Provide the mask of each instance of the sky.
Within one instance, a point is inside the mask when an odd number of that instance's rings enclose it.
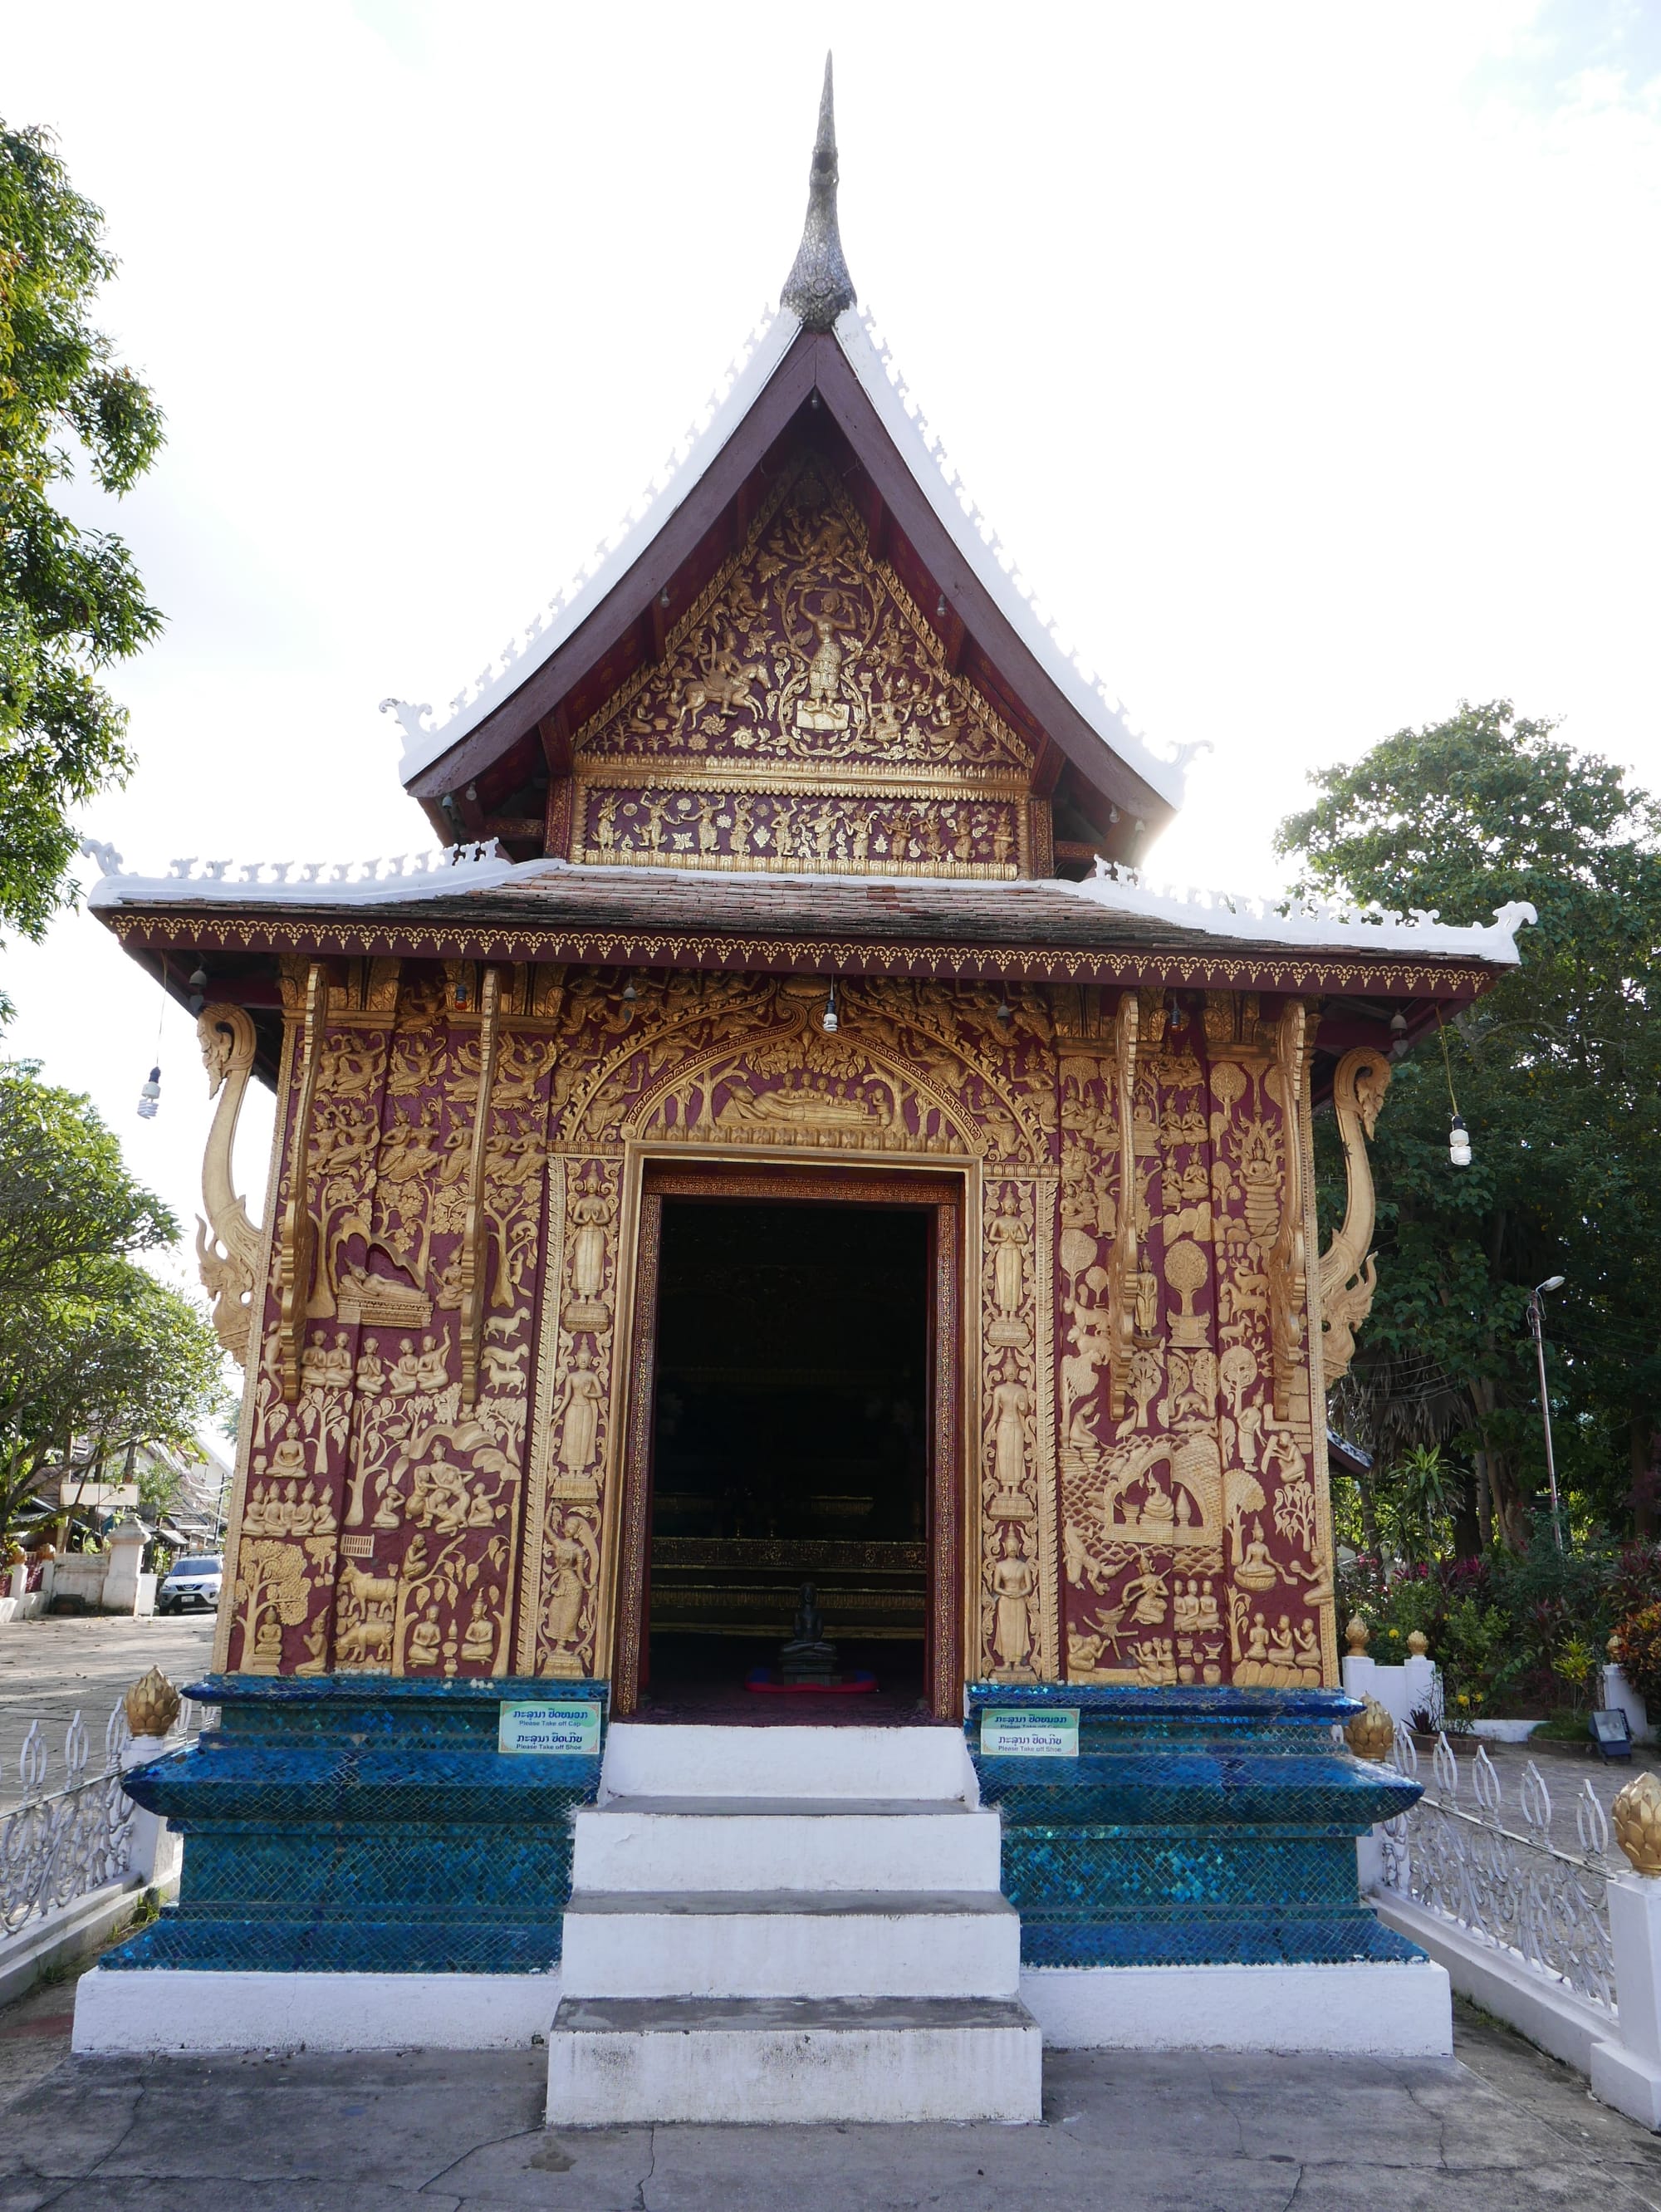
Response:
[[[1161,879],[1258,891],[1282,880],[1271,836],[1316,769],[1354,759],[1383,735],[1501,695],[1661,787],[1657,688],[1661,511],[1661,0],[1458,0],[1458,4],[1090,4],[552,5],[285,0],[282,6],[0,3],[0,116],[52,129],[78,187],[103,205],[120,268],[100,317],[167,410],[170,441],[152,475],[120,505],[77,489],[76,518],[121,529],[168,622],[161,642],[113,673],[141,766],[82,823],[147,873],[176,856],[338,860],[427,846],[381,697],[448,702],[584,562],[688,425],[787,271],[799,234],[824,47],[836,52],[842,236],[856,284],[974,495],[1067,633],[1155,747],[1210,742],[1149,870]],[[3,1044],[94,1099],[141,1175],[191,1221],[210,1109],[191,1029],[83,911],[0,959],[16,1015]],[[252,1091],[238,1163],[252,1212],[263,1203],[270,1114]],[[160,1056],[161,1112],[136,1120],[138,1085]]]

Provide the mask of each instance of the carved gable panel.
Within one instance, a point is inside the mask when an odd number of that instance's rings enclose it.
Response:
[[[805,458],[773,492],[741,547],[670,631],[661,661],[642,671],[577,735],[571,857],[578,862],[1012,877],[1029,872],[1028,800],[1032,750],[967,680],[951,670],[941,639],[889,568],[872,555],[862,516],[816,461]]]

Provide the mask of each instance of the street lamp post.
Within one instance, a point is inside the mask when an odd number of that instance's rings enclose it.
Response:
[[[1566,1279],[1560,1274],[1548,1279],[1530,1292],[1528,1308],[1530,1325],[1537,1352],[1540,1403],[1543,1419],[1552,1518],[1556,1548],[1561,1554],[1563,1548],[1558,1487],[1556,1480],[1544,1352],[1543,1295],[1561,1288]]]

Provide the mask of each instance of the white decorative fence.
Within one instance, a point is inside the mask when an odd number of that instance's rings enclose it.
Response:
[[[123,1701],[117,1701],[105,1725],[101,1762],[93,1765],[90,1739],[78,1711],[66,1731],[60,1784],[49,1790],[50,1749],[39,1721],[33,1723],[18,1758],[21,1802],[0,1816],[0,1996],[16,1994],[16,1966],[27,1956],[27,1982],[43,1962],[40,1941],[51,1923],[78,1936],[104,1901],[113,1910],[129,1892],[160,1877],[157,1857],[164,1839],[155,1817],[141,1813],[125,1794],[122,1778],[134,1747]],[[145,1739],[142,1755],[151,1758],[193,1739],[207,1716],[185,1699],[166,1740]]]
[[[1398,1725],[1391,1764],[1425,1787],[1418,1803],[1362,1841],[1362,1873],[1381,1919],[1419,1944],[1449,1972],[1453,1987],[1588,2076],[1596,2096],[1661,2132],[1661,1865],[1646,1850],[1637,1850],[1644,1873],[1627,1862],[1634,1850],[1629,1802],[1640,1800],[1654,1820],[1661,1799],[1654,1778],[1640,1773],[1622,1796],[1629,1806],[1622,1851],[1611,1851],[1609,1820],[1587,1778],[1573,1796],[1575,1850],[1555,1833],[1551,1792],[1537,1765],[1528,1760],[1512,1802],[1486,1748],[1477,1747],[1467,1777],[1445,1733],[1439,1737],[1429,1774],[1422,1776],[1414,1741]]]
[[[1618,2008],[1607,1894],[1609,1875],[1625,1868],[1609,1862],[1609,1819],[1586,1778],[1573,1800],[1579,1853],[1561,1848],[1552,1838],[1553,1806],[1549,1785],[1533,1760],[1526,1762],[1512,1806],[1506,1804],[1504,1783],[1484,1747],[1477,1746],[1467,1784],[1447,1735],[1439,1735],[1429,1775],[1423,1775],[1413,1738],[1397,1725],[1392,1763],[1403,1775],[1423,1782],[1425,1794],[1410,1811],[1384,1826],[1381,1835],[1385,1887],[1560,1984],[1614,2020]]]

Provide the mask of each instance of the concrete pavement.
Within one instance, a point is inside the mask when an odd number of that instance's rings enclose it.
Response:
[[[775,2212],[798,2205],[815,2212],[994,2212],[1052,2206],[1061,2212],[1654,2212],[1661,2204],[1661,2142],[1591,2100],[1581,2080],[1470,2011],[1459,2013],[1453,2062],[1395,2062],[1081,2053],[1046,2057],[1046,2119],[1040,2127],[648,2128],[549,2133],[541,2127],[544,2052],[154,2062],[69,2058],[70,1985],[37,1991],[0,2015],[0,2212]]]

